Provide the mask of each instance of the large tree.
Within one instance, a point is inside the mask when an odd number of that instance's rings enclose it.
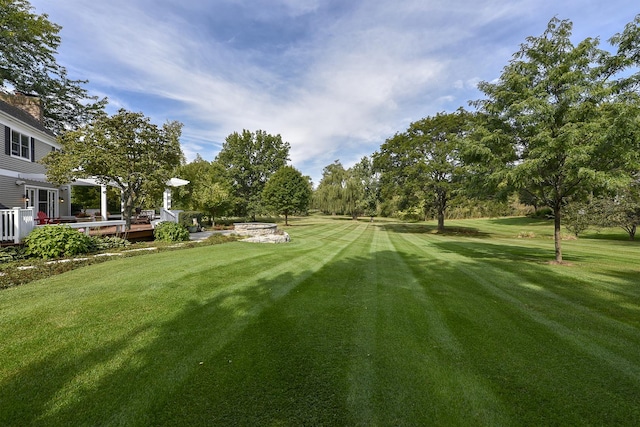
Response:
[[[628,234],[630,240],[635,240],[636,231],[640,223],[640,182],[634,181],[632,184],[621,189],[614,195],[608,195],[601,197],[598,201],[598,212],[600,217],[596,225],[605,227],[616,226],[625,230]]]
[[[273,174],[267,182],[263,190],[262,195],[263,202],[266,208],[274,212],[285,216],[285,225],[288,225],[288,215],[295,213],[305,213],[308,209],[311,198],[312,192],[309,178],[304,176],[292,166],[284,166]]]
[[[542,36],[527,38],[496,82],[481,82],[479,87],[487,97],[474,103],[488,122],[501,121],[505,127],[498,132],[481,132],[480,144],[487,143],[483,151],[488,163],[495,152],[508,153],[511,157],[501,175],[516,189],[524,189],[539,201],[549,206],[554,212],[555,260],[562,263],[561,234],[561,222],[562,208],[570,198],[576,199],[596,188],[619,185],[629,181],[631,172],[638,164],[638,120],[640,110],[634,83],[638,81],[638,74],[631,78],[621,72],[633,63],[622,42],[638,41],[638,20],[625,28],[625,32],[612,40],[619,48],[615,55],[599,49],[599,39],[588,38],[574,45],[571,40],[572,22],[553,18]],[[496,141],[507,144],[498,150],[486,149],[490,146],[496,147]]]
[[[273,173],[285,166],[289,159],[290,143],[282,141],[281,135],[271,135],[260,129],[254,133],[244,129],[242,133],[235,132],[227,137],[224,144],[215,161],[223,166],[233,186],[237,202],[237,214],[242,216],[249,215],[255,220],[255,215],[261,212],[261,193],[266,183]]]
[[[74,131],[67,132],[58,138],[63,150],[49,153],[43,160],[47,168],[48,179],[52,182],[60,184],[66,183],[78,178],[95,177],[100,183],[115,185],[122,190],[126,228],[130,229],[130,220],[134,208],[140,205],[145,197],[156,198],[164,191],[166,184],[183,160],[183,156],[179,142],[182,124],[175,121],[166,123],[160,129],[142,114],[121,110],[116,115],[103,117]]]
[[[198,154],[193,161],[180,167],[178,174],[182,178],[189,181],[187,185],[176,189],[175,203],[187,209],[196,210],[208,213],[214,222],[216,215],[221,215],[229,209],[232,203],[232,188],[227,179],[224,169],[219,163],[206,161]]]
[[[373,161],[370,157],[365,156],[357,163],[346,171],[346,181],[344,191],[344,207],[345,213],[350,214],[353,219],[357,219],[361,215],[366,215],[372,218],[377,215],[379,198],[379,176],[378,172],[374,170]]]
[[[379,198],[379,179],[377,173],[374,169],[372,159],[366,156],[349,169],[345,169],[338,159],[324,168],[322,178],[313,195],[313,206],[328,214],[349,214],[355,221],[362,213],[372,217],[377,214]]]
[[[66,68],[57,63],[55,56],[61,40],[58,34],[62,27],[49,21],[47,14],[39,15],[35,14],[29,2],[25,0],[0,0],[0,91],[8,93],[13,90],[29,95],[36,96],[42,101],[45,126],[58,134],[87,122],[103,111],[106,99],[97,101],[96,97],[90,97],[82,86],[86,81],[69,79]]]
[[[422,202],[425,209],[435,211],[438,223],[438,231],[444,231],[445,212],[451,198],[459,187],[460,177],[463,170],[460,152],[460,142],[465,132],[469,115],[463,109],[451,114],[440,113],[433,117],[427,117],[411,124],[406,132],[388,139],[381,147],[380,151],[374,155],[376,167],[382,171],[384,181],[388,192],[403,193],[408,197]]]
[[[323,170],[322,177],[313,195],[313,204],[315,208],[319,209],[325,213],[334,215],[344,213],[344,190],[346,186],[347,172],[339,160],[335,160],[332,164],[326,166]]]

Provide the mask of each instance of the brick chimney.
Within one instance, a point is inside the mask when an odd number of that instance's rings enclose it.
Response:
[[[33,117],[40,123],[43,124],[43,110],[40,98],[24,94],[20,92],[15,92],[15,94],[7,94],[0,92],[0,99],[9,104],[26,112]]]

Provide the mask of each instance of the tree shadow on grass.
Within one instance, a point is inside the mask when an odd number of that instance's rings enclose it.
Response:
[[[524,258],[542,258],[542,253],[529,249],[464,241],[456,246],[446,242],[436,242],[442,250],[460,252],[469,260],[436,264],[416,254],[401,254],[391,251],[374,252],[370,256],[345,258],[325,264],[318,270],[287,271],[251,284],[221,284],[202,279],[193,286],[194,297],[161,324],[133,326],[131,333],[63,362],[62,350],[28,366],[1,383],[3,397],[0,409],[20,408],[6,425],[101,425],[108,424],[163,425],[353,425],[367,421],[353,416],[350,388],[356,361],[371,378],[363,381],[373,424],[427,424],[449,410],[449,403],[473,396],[465,386],[485,382],[494,389],[504,390],[505,406],[520,405],[522,418],[513,418],[514,423],[536,420],[539,413],[560,424],[570,424],[573,404],[585,395],[585,390],[571,390],[547,401],[545,385],[527,384],[530,400],[507,391],[518,388],[529,373],[529,347],[507,348],[513,361],[496,359],[498,351],[487,346],[480,355],[475,349],[482,344],[482,336],[469,344],[461,331],[456,337],[462,347],[469,345],[467,359],[450,360],[448,351],[433,337],[427,339],[431,317],[423,315],[427,310],[413,294],[421,285],[431,301],[446,296],[429,288],[433,276],[444,278],[459,274],[460,267],[479,266],[485,260],[514,266],[500,251]],[[51,402],[64,395],[75,378],[119,357],[126,350],[132,353],[116,368],[91,380],[56,410],[51,410]],[[379,264],[388,270],[402,262],[413,269],[413,276],[397,278],[420,282],[417,288],[403,281],[377,283],[371,267]],[[559,363],[538,372],[551,385],[556,374],[577,375],[589,365]],[[527,263],[522,269],[533,281],[558,282],[558,275],[535,263]],[[443,419],[454,420],[453,424],[471,424],[476,414],[463,415],[453,412]],[[599,403],[603,408],[621,402],[624,409],[633,398],[608,396]],[[153,340],[131,352],[131,342],[152,330]],[[521,292],[531,301],[541,300],[539,291],[524,287]],[[556,352],[538,354],[536,363],[555,362]],[[434,383],[427,373],[446,372],[442,383]],[[362,328],[369,328],[370,341],[356,342]],[[462,315],[467,304],[475,304],[475,298],[458,298]],[[541,346],[525,332],[516,339]],[[468,295],[483,290],[471,280]],[[581,352],[562,347],[557,353],[576,355]],[[520,307],[508,308],[512,317],[518,318]],[[460,287],[460,283],[446,282],[439,287]],[[446,364],[445,368],[423,362],[428,360]],[[480,375],[486,375],[480,382],[472,382]],[[474,310],[488,311],[484,305]],[[450,374],[456,377],[447,383]]]
[[[501,218],[493,218],[488,220],[490,223],[502,225],[515,226],[531,226],[548,225],[553,226],[553,221],[551,220],[535,218],[527,217],[503,217]]]
[[[50,418],[45,414],[53,412],[60,389],[73,382],[79,370],[92,370],[108,362],[112,356],[124,350],[130,341],[145,331],[148,327],[141,326],[119,339],[96,348],[82,355],[74,356],[75,348],[64,348],[51,353],[49,355],[8,377],[0,383],[1,396],[0,401],[0,424],[5,426],[14,425],[46,425],[61,424],[54,418]],[[84,422],[95,425],[100,424],[104,419],[92,417]],[[103,400],[105,390],[96,390],[95,400]],[[84,401],[84,396],[78,396],[80,401]]]
[[[229,425],[233,424],[258,425],[277,423],[347,425],[344,385],[336,383],[342,377],[334,371],[344,369],[349,360],[339,347],[328,353],[323,345],[332,332],[319,328],[317,320],[309,316],[300,324],[300,317],[287,316],[287,304],[275,307],[277,302],[288,299],[289,295],[312,272],[302,271],[295,274],[288,272],[269,280],[261,280],[252,286],[231,287],[215,294],[204,302],[191,301],[174,317],[156,328],[158,337],[150,344],[139,349],[117,369],[94,377],[80,394],[52,409],[52,403],[61,395],[67,397],[69,384],[92,371],[98,365],[107,364],[122,355],[135,337],[130,335],[94,348],[86,353],[71,356],[64,362],[63,351],[53,353],[41,361],[32,363],[1,382],[3,398],[0,407],[2,425],[102,425],[106,424],[143,425]],[[196,293],[207,292],[204,284]],[[212,289],[221,284],[208,284]]]
[[[515,245],[507,245],[496,243],[473,241],[463,240],[465,241],[456,240],[458,241],[430,241],[429,243],[444,252],[455,253],[459,254],[468,258],[479,260],[496,260],[523,261],[541,263],[551,263],[554,259],[554,249],[551,242],[548,250],[539,248]],[[581,261],[584,258],[574,254],[563,255],[563,259],[568,263]]]
[[[608,231],[602,231],[598,232],[580,235],[580,239],[591,240],[611,240],[616,241],[625,242],[630,245],[637,244],[640,240],[631,240],[626,232],[622,231],[618,232]]]
[[[422,234],[434,234],[446,236],[462,236],[477,237],[481,238],[490,236],[489,234],[478,230],[477,228],[471,227],[445,226],[444,232],[439,232],[436,225],[420,223],[393,223],[391,224],[376,225],[382,229],[382,230],[397,233]]]
[[[604,270],[601,275],[595,275],[589,280],[580,275],[572,275],[571,272],[579,262],[588,262],[588,257],[573,254],[565,254],[563,265],[558,265],[553,262],[553,246],[547,250],[522,246],[504,245],[486,242],[470,241],[429,241],[433,245],[438,247],[441,251],[461,255],[474,262],[474,269],[478,266],[492,266],[506,272],[510,272],[523,282],[513,281],[511,285],[518,293],[529,294],[533,301],[536,295],[543,291],[580,304],[595,312],[628,324],[632,320],[634,325],[640,323],[636,319],[640,310],[638,284],[638,272],[630,271],[625,272]],[[612,278],[622,279],[624,283],[620,284],[610,280]],[[541,266],[553,264],[551,269]],[[563,271],[555,272],[558,267]],[[601,279],[595,283],[591,280]],[[482,261],[478,265],[475,261]],[[534,284],[533,288],[528,286]]]

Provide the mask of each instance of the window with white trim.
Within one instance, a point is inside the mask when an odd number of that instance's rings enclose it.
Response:
[[[29,160],[31,159],[31,148],[30,139],[28,136],[14,130],[11,130],[11,154]]]

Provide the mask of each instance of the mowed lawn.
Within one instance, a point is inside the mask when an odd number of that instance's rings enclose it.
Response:
[[[293,240],[287,245],[232,243],[115,260],[75,270],[50,279],[0,291],[0,426],[56,425],[340,425],[384,426],[413,425],[640,425],[640,244],[623,240],[625,234],[595,235],[563,242],[566,266],[548,262],[553,259],[552,223],[521,218],[490,219],[448,222],[450,233],[434,234],[434,224],[374,223],[311,217],[286,228]]]

